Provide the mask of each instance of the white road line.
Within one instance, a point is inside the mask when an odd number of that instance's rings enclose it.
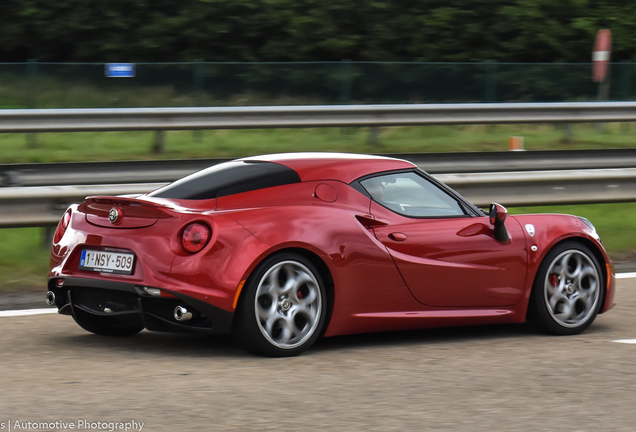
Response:
[[[612,342],[628,344],[636,344],[636,339],[624,339],[622,340],[616,340],[612,341]]]
[[[5,317],[26,316],[33,315],[46,314],[57,313],[58,309],[56,308],[46,308],[42,309],[34,309],[20,310],[0,311],[0,317]]]

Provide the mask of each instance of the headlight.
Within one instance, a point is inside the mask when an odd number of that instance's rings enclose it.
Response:
[[[588,219],[583,217],[577,216],[580,220],[586,224],[589,228],[595,232],[596,232],[596,228],[594,226]]]
[[[600,237],[597,232],[595,227],[588,219],[583,217],[577,216],[582,222],[592,230],[593,234],[593,235],[599,242],[601,241]]]

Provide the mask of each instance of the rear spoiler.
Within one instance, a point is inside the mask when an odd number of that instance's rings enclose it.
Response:
[[[156,202],[139,199],[132,196],[89,196],[77,209],[87,214],[92,214],[102,217],[107,217],[111,209],[115,207],[123,210],[126,215],[135,217],[163,219],[173,217],[170,213],[170,208],[162,204]]]

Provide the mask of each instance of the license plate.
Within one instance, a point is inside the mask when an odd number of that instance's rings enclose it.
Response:
[[[132,253],[125,253],[105,251],[89,250],[82,250],[79,268],[83,270],[121,274],[132,274],[135,255]]]

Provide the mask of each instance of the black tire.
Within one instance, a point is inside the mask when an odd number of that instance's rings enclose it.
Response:
[[[295,356],[309,348],[321,334],[327,315],[327,298],[324,283],[318,271],[311,261],[296,253],[284,252],[267,257],[247,280],[237,306],[232,334],[236,343],[247,351],[259,355],[278,357]]]
[[[572,335],[580,333],[591,325],[599,312],[604,294],[603,274],[597,259],[588,247],[577,242],[567,241],[556,246],[547,254],[539,268],[533,286],[528,308],[527,319],[535,328],[544,333],[556,335]]]
[[[118,317],[96,316],[77,308],[74,308],[73,313],[73,317],[76,323],[85,330],[98,335],[109,336],[130,336],[138,333],[144,329],[144,326],[140,324],[136,324]]]

